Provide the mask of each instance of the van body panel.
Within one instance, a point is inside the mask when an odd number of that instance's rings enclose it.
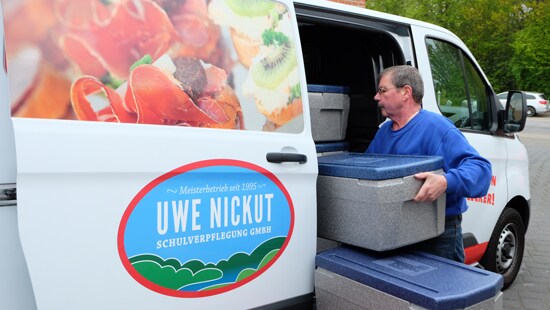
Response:
[[[230,35],[231,28],[223,21],[202,15],[212,13],[198,1],[163,6],[151,1],[104,4],[87,8],[85,2],[78,1],[68,4],[81,11],[107,9],[95,12],[100,19],[105,13],[110,17],[98,25],[91,19],[73,29],[81,16],[70,16],[70,10],[59,12],[60,7],[44,7],[44,23],[33,18],[33,1],[12,2],[4,12],[6,24],[15,25],[18,17],[38,26],[36,32],[49,31],[59,36],[64,59],[53,59],[47,53],[51,46],[33,37],[11,32],[7,39],[8,66],[13,72],[10,105],[3,103],[2,108],[12,110],[17,170],[19,234],[38,308],[50,309],[163,308],[253,308],[312,295],[316,232],[316,193],[317,159],[311,135],[306,84],[294,9],[290,2],[281,2],[273,7],[279,12],[279,23],[266,24],[274,39],[249,64],[240,63]],[[272,88],[274,81],[262,80],[260,61],[282,45],[292,60],[280,78],[293,89],[281,99],[300,104],[282,119],[277,118],[279,102],[266,102],[269,96],[261,95],[263,83]],[[116,38],[107,29],[118,21],[130,45],[136,39],[135,53],[151,53],[153,59],[142,58],[126,73],[120,62],[130,63],[144,55],[124,54],[124,50],[111,51],[86,39],[91,35],[98,41]],[[196,50],[186,47],[189,39],[198,44],[204,39],[177,36],[188,26],[198,27],[193,18],[207,22],[206,33],[219,45],[204,56],[206,47]],[[58,104],[37,91],[45,80],[69,112],[54,116],[45,104]],[[172,109],[172,95],[182,100],[193,100],[203,111],[188,105]],[[146,50],[149,32],[159,31],[153,49]],[[252,20],[249,25],[270,20],[271,14]],[[105,74],[118,77],[129,75],[120,82],[105,79]],[[202,62],[185,61],[188,52]],[[154,48],[163,49],[163,44],[172,44],[160,55]],[[192,19],[178,19],[186,12],[193,15]],[[268,158],[267,153],[278,155],[276,162]],[[94,53],[88,54],[80,50],[84,45]],[[27,87],[28,96],[22,96],[21,87]],[[122,42],[113,40],[109,43],[113,48]],[[33,72],[43,79],[32,80]],[[229,7],[215,8],[228,13]],[[205,71],[206,84],[202,79],[201,70]],[[80,30],[88,33],[79,38]],[[21,70],[30,66],[37,70]],[[152,24],[142,23],[151,18]]]
[[[509,162],[508,151],[508,147],[509,139],[480,134],[464,133],[470,143],[491,162],[493,174],[491,183],[488,193],[485,197],[477,198],[468,198],[468,211],[464,213],[463,226],[463,231],[472,233],[476,238],[479,243],[488,242],[492,233],[499,216],[509,200],[508,191],[508,177],[506,173]],[[483,218],[483,221],[478,220]]]
[[[173,169],[175,165],[204,161],[206,154],[212,154],[212,158],[236,158],[235,150],[239,150],[239,160],[250,162],[264,160],[266,151],[286,149],[290,145],[305,154],[312,146],[299,137],[293,141],[289,136],[269,140],[269,146],[262,147],[261,135],[246,138],[238,133],[227,136],[213,130],[211,134],[203,134],[191,128],[185,134],[172,130],[182,128],[154,128],[132,129],[93,123],[16,119],[15,124],[19,154],[32,154],[19,159],[19,183],[20,198],[18,204],[21,239],[35,292],[37,304],[40,308],[55,309],[67,307],[85,309],[107,308],[114,305],[171,308],[184,306],[209,308],[223,303],[229,308],[249,308],[309,293],[313,290],[311,271],[314,267],[315,239],[315,191],[316,161],[314,156],[308,165],[293,163],[284,165],[266,164],[268,168],[287,188],[294,204],[294,228],[289,244],[279,259],[259,277],[235,290],[206,298],[174,298],[152,291],[136,282],[123,267],[117,242],[122,216],[137,193],[158,176]],[[94,160],[83,160],[83,156],[95,148],[103,151],[95,153]],[[192,144],[201,148],[201,152],[187,152]],[[173,141],[179,141],[171,150],[161,151],[165,145],[174,145]],[[74,284],[75,279],[86,279],[82,287]],[[202,140],[212,142],[196,144],[198,134]],[[303,182],[311,183],[309,193]],[[77,148],[79,141],[87,142]],[[254,150],[246,145],[256,145]],[[234,242],[243,242],[242,237]],[[254,296],[243,300],[243,296]],[[142,138],[150,135],[150,140]]]
[[[526,185],[528,186],[508,186],[508,195],[509,199],[516,197],[523,197],[526,201],[530,201],[531,197],[530,189],[528,185],[530,180],[529,163],[528,153],[524,145],[518,137],[514,135],[515,138],[507,140],[507,146],[508,164],[506,168],[507,178],[514,181],[513,183],[522,184]],[[527,210],[529,214],[531,210]],[[525,223],[527,227],[529,223]]]
[[[16,174],[13,128],[11,122],[9,104],[9,96],[5,50],[4,27],[2,20],[2,16],[0,16],[0,33],[2,34],[1,38],[0,57],[1,64],[0,71],[0,185],[5,184],[15,184]]]
[[[18,232],[17,212],[17,208],[14,204],[13,206],[0,206],[0,247],[2,250],[0,257],[0,272],[2,276],[0,279],[0,308],[5,309],[25,309],[27,310],[36,309],[35,299],[26,261],[23,253]]]
[[[0,13],[0,35],[1,39],[0,54],[0,171],[0,272],[0,309],[36,309],[33,291],[25,258],[22,249],[18,231],[16,189],[16,168],[14,139],[9,102],[9,97],[6,60],[5,56],[4,25]],[[0,2],[0,12],[3,7]]]

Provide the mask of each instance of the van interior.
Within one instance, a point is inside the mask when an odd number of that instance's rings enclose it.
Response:
[[[385,25],[379,21],[375,29],[374,22],[347,15],[346,16],[328,15],[322,12],[312,12],[309,8],[297,6],[297,13],[302,50],[308,84],[346,86],[349,90],[350,102],[348,119],[345,140],[349,145],[349,152],[364,152],[373,138],[379,126],[384,120],[374,99],[377,89],[376,77],[383,68],[395,65],[405,64],[405,58],[399,44],[388,31],[408,35],[408,28],[398,25]],[[380,29],[381,25],[388,28]]]

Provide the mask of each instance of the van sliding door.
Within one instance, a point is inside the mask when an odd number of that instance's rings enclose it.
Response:
[[[315,248],[315,188],[317,165],[307,112],[304,70],[299,51],[293,6],[288,2],[256,1],[257,8],[244,7],[241,2],[191,0],[185,1],[61,1],[18,0],[5,7],[7,61],[9,69],[11,104],[17,150],[18,212],[21,239],[39,309],[92,309],[125,308],[184,309],[210,308],[247,309],[312,295]],[[238,14],[259,14],[242,25]]]

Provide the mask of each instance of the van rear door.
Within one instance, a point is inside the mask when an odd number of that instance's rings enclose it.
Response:
[[[312,294],[316,233],[315,185],[317,172],[315,148],[311,136],[305,78],[293,6],[288,2],[257,1],[258,7],[245,6],[239,1],[154,1],[142,0],[115,2],[66,1],[62,7],[43,1],[11,1],[4,11],[12,113],[17,155],[18,219],[21,239],[39,309],[163,308],[252,308],[285,300],[298,301]]]

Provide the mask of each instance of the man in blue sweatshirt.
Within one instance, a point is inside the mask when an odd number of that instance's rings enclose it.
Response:
[[[462,215],[468,208],[465,197],[481,197],[487,194],[491,179],[491,164],[476,151],[450,120],[438,114],[422,109],[422,100],[424,92],[423,81],[417,69],[411,66],[396,66],[385,69],[378,77],[378,90],[375,97],[382,114],[390,120],[384,123],[367,149],[366,153],[441,156],[444,161],[443,168],[444,174],[440,175],[429,172],[415,174],[416,178],[425,181],[414,199],[419,202],[434,201],[441,195],[446,194],[446,220],[444,233],[438,237],[413,245],[414,248],[460,262],[465,262],[461,225]]]

